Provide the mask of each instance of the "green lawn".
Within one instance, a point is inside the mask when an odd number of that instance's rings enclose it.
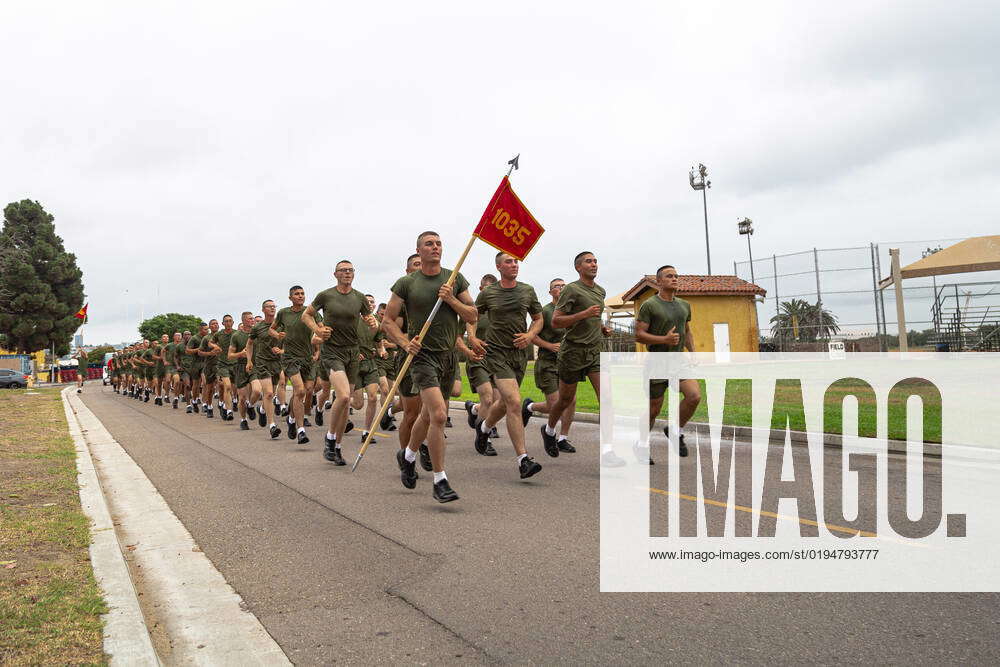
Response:
[[[729,395],[723,414],[723,423],[728,425],[751,426],[751,383],[747,380],[730,380],[728,384]],[[792,430],[805,430],[804,415],[798,410],[799,398],[796,388],[790,385],[781,385],[776,390],[777,409],[772,414],[772,428],[784,428],[786,416]],[[857,392],[863,388],[846,384],[837,384],[828,392],[824,409],[824,431],[833,434],[843,433],[840,418],[842,401],[845,394]],[[905,396],[897,395],[889,398],[889,417],[888,438],[905,440]],[[874,396],[866,396],[860,402],[858,412],[859,427],[858,432],[861,437],[875,437],[876,418]],[[582,412],[599,413],[599,404],[591,385],[587,382],[578,385],[577,398],[577,411]],[[941,419],[940,410],[928,409],[925,413],[925,426],[924,441],[934,443],[941,443]],[[544,397],[534,384],[533,363],[529,363],[521,389],[522,396],[541,401]],[[693,416],[693,421],[704,422],[708,420],[707,403],[704,399]],[[477,396],[470,391],[467,376],[462,372],[463,392],[459,400],[476,400]],[[923,397],[926,403],[932,397],[924,387],[916,387],[915,392]],[[810,424],[814,430],[819,430],[820,424]],[[701,393],[705,396],[703,380]]]

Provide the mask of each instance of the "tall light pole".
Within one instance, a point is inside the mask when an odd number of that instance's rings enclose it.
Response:
[[[692,189],[702,191],[703,197],[703,205],[705,225],[707,269],[708,276],[712,274],[711,267],[709,241],[708,223],[707,214],[707,199],[706,192],[711,186],[711,182],[707,177],[707,167],[700,162],[696,171],[693,166],[689,172],[689,182]]]
[[[738,234],[747,236],[748,250],[748,254],[750,263],[751,277],[751,282],[755,284],[755,280],[752,254],[750,237],[754,232],[752,219],[745,217],[738,221]]]

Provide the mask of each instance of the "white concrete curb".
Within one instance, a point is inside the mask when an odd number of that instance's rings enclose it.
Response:
[[[252,613],[245,611],[243,601],[195,543],[191,536],[144,473],[71,389],[64,392],[99,474],[106,498],[119,524],[122,541],[127,544],[136,567],[143,571],[143,592],[158,603],[158,619],[163,625],[171,643],[170,662],[212,665],[291,665],[281,649]]]
[[[103,649],[110,657],[110,664],[153,665],[160,664],[153,648],[124,556],[121,549],[95,467],[75,413],[67,396],[74,388],[69,386],[61,393],[70,434],[76,447],[79,490],[82,508],[90,520],[91,543],[89,548],[92,567],[109,609],[103,619],[105,623]]]

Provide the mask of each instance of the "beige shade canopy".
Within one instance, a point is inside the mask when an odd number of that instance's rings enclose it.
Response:
[[[983,236],[966,239],[910,264],[900,270],[901,279],[985,271],[1000,270],[1000,236]],[[880,281],[879,288],[885,288],[893,284],[892,275]]]

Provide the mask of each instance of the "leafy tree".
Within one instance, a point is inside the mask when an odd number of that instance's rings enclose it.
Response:
[[[114,347],[109,345],[103,345],[95,348],[87,353],[88,355],[88,364],[103,363],[104,355],[107,353],[115,351]]]
[[[192,315],[187,315],[176,313],[165,313],[144,320],[139,326],[139,333],[143,339],[151,340],[160,338],[164,334],[171,336],[176,332],[181,332],[188,330],[193,333],[198,330],[202,318]]]
[[[836,316],[829,311],[822,308],[820,304],[812,304],[800,298],[780,303],[778,314],[770,318],[772,337],[788,340],[797,340],[803,342],[814,342],[819,339],[829,338],[839,332]]]
[[[4,210],[4,225],[0,235],[0,334],[4,335],[8,346],[18,352],[29,353],[55,345],[57,352],[67,353],[71,338],[81,322],[73,316],[83,305],[82,271],[77,267],[75,255],[66,252],[61,238],[55,234],[54,219],[38,202],[25,200],[7,205]]]

